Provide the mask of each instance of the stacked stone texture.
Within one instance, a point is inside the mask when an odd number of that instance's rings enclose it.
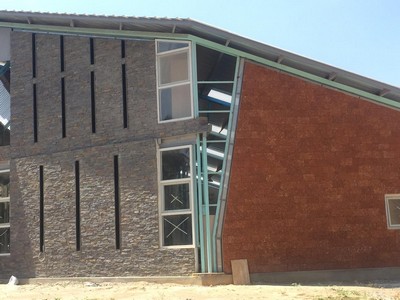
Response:
[[[157,102],[155,52],[154,41],[126,41],[126,59],[121,59],[120,40],[94,38],[95,64],[90,64],[89,38],[68,36],[64,37],[65,72],[60,71],[60,37],[56,35],[36,34],[36,78],[32,78],[31,33],[12,32],[12,134],[9,154],[11,159],[11,256],[0,257],[0,277],[7,278],[12,274],[18,277],[183,275],[195,272],[195,249],[166,249],[160,247],[157,163],[157,139],[193,134],[207,130],[207,124],[202,118],[163,124],[157,123]],[[114,155],[119,157],[121,249],[117,250],[115,244],[114,173]],[[77,159],[80,163],[81,239],[81,251],[76,250],[75,170],[74,166]],[[40,252],[39,211],[39,165],[44,167],[44,252]],[[128,122],[128,128],[123,128],[121,63],[126,63]],[[90,91],[90,71],[95,72],[96,118],[96,133],[92,133]],[[33,133],[33,84],[37,85],[38,142],[34,144]],[[66,119],[66,137],[62,138],[61,77],[65,79]]]

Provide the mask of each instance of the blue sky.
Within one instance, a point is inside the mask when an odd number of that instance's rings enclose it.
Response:
[[[221,28],[261,42],[371,78],[400,87],[400,0],[394,0],[229,0],[224,1],[210,0],[157,0],[94,0],[0,0],[0,10],[14,10],[90,14],[189,18]]]

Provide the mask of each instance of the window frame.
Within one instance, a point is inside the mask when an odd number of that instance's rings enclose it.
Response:
[[[390,209],[389,204],[390,200],[400,200],[400,194],[386,194],[385,197],[385,207],[387,223],[387,228],[391,230],[399,230],[400,228],[400,223],[398,224],[392,224],[390,214]]]
[[[9,205],[9,212],[10,218],[11,220],[11,214],[10,200],[10,196],[6,197],[0,197],[0,203],[8,203]],[[1,223],[0,225],[0,229],[7,228],[10,230],[10,235],[11,233],[11,232],[10,219],[9,222],[7,223]],[[0,169],[0,174],[7,173],[8,173],[10,177],[10,169],[8,168],[4,169]],[[10,252],[6,253],[0,253],[0,257],[3,256],[10,256],[11,252],[11,249]]]
[[[192,45],[190,41],[180,40],[172,40],[156,39],[155,42],[156,64],[156,76],[157,98],[157,118],[158,124],[180,121],[192,119],[194,118],[193,88],[192,63],[192,59],[191,55],[192,49]],[[161,102],[160,94],[161,90],[185,85],[189,85],[190,99],[190,116],[178,118],[174,118],[166,120],[161,120],[160,110],[161,106]],[[187,52],[188,60],[188,79],[174,82],[166,84],[161,84],[160,79],[160,58],[186,52]],[[158,44],[159,42],[187,44],[187,47],[179,48],[158,53]]]
[[[175,146],[171,147],[159,148],[157,152],[158,168],[158,175],[159,197],[159,231],[160,233],[159,238],[160,248],[170,249],[195,248],[195,234],[194,211],[194,190],[193,185],[194,179],[193,177],[195,174],[193,170],[193,145],[183,145],[181,146]],[[164,216],[177,216],[179,215],[190,215],[191,219],[191,225],[192,243],[187,245],[164,245]],[[169,151],[178,150],[181,149],[189,149],[190,177],[185,178],[173,179],[169,179],[163,180],[162,177],[163,170],[162,167],[162,153]],[[170,185],[177,185],[179,184],[189,184],[189,208],[187,209],[165,210],[164,187]]]

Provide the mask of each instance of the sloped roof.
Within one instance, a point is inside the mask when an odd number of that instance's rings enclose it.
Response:
[[[400,88],[365,77],[301,56],[249,39],[227,31],[191,19],[171,18],[147,18],[141,17],[107,16],[73,14],[43,13],[12,11],[0,11],[0,23],[7,23],[47,25],[79,28],[86,29],[92,28],[131,31],[171,33],[177,33],[188,34],[200,37],[222,45],[254,55],[276,63],[309,73],[318,77],[339,83],[383,98],[400,102]]]

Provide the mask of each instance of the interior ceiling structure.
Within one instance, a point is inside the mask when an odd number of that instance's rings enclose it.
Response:
[[[207,137],[207,163],[208,171],[213,173],[208,174],[208,184],[210,188],[209,197],[210,203],[214,204],[217,202],[218,192],[221,182],[221,171],[223,167],[227,138],[227,131],[231,108],[237,58],[233,56],[198,45],[196,46],[198,96],[199,112],[201,116],[206,116],[211,129]]]
[[[81,28],[90,28],[152,32],[189,34],[203,38],[228,47],[246,52],[279,64],[297,69],[319,77],[349,86],[388,99],[400,102],[400,88],[374,80],[325,64],[252,40],[200,22],[189,19],[171,18],[146,18],[140,17],[106,16],[67,14],[41,13],[28,12],[0,11],[0,22],[43,25],[62,26]]]

